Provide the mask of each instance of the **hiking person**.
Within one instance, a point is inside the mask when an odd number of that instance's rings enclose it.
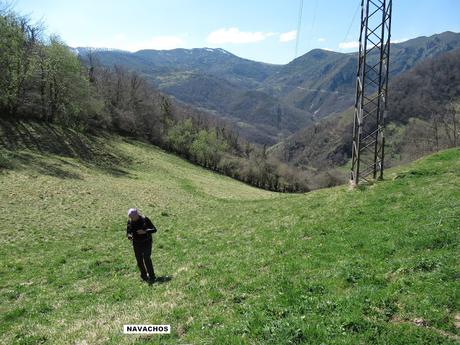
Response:
[[[151,258],[152,242],[152,233],[156,233],[157,230],[149,218],[145,216],[142,216],[137,208],[132,208],[128,210],[128,215],[129,219],[127,223],[127,238],[132,241],[134,251],[136,259],[141,275],[141,279],[150,283],[154,282],[156,278]]]

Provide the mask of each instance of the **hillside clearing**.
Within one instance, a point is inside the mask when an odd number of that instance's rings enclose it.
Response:
[[[290,343],[365,344],[455,344],[460,333],[455,323],[459,310],[458,234],[460,229],[460,149],[451,149],[388,172],[383,182],[352,192],[345,186],[303,194],[282,194],[263,191],[202,169],[146,144],[110,136],[104,139],[107,151],[100,154],[112,153],[118,160],[110,168],[70,155],[64,156],[22,148],[1,151],[0,198],[1,213],[0,282],[0,343],[11,344],[186,344],[285,344]],[[153,259],[157,273],[164,281],[151,287],[140,281],[130,243],[125,238],[126,209],[137,206],[153,220],[160,231],[155,236]],[[172,324],[172,335],[122,335],[123,324]]]

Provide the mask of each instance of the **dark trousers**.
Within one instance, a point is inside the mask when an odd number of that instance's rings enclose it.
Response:
[[[152,240],[148,240],[143,242],[133,242],[133,246],[138,267],[141,273],[141,277],[146,278],[148,273],[151,278],[155,278],[154,268],[151,259]]]

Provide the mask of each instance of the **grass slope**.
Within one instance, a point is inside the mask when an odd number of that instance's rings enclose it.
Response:
[[[460,312],[459,293],[458,241],[460,208],[460,149],[439,153],[388,173],[386,181],[350,192],[346,186],[299,195],[283,195],[259,190],[191,165],[146,144],[108,137],[103,141],[120,159],[115,171],[81,159],[24,149],[1,150],[0,164],[5,167],[0,174],[0,343],[7,344],[394,344],[455,344],[460,334],[455,324]],[[157,273],[164,281],[151,287],[140,281],[130,242],[125,239],[126,209],[136,205],[153,219],[160,231],[155,235],[153,258]],[[128,324],[172,324],[172,335],[122,335],[122,326]]]

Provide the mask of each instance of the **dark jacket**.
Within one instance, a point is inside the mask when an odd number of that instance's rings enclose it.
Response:
[[[140,216],[138,220],[134,221],[128,220],[127,225],[127,236],[131,234],[133,239],[133,243],[138,243],[147,241],[151,241],[152,239],[151,233],[157,232],[157,230],[153,224],[148,217],[144,216]],[[151,229],[145,234],[138,234],[137,231],[141,229],[144,230]]]

